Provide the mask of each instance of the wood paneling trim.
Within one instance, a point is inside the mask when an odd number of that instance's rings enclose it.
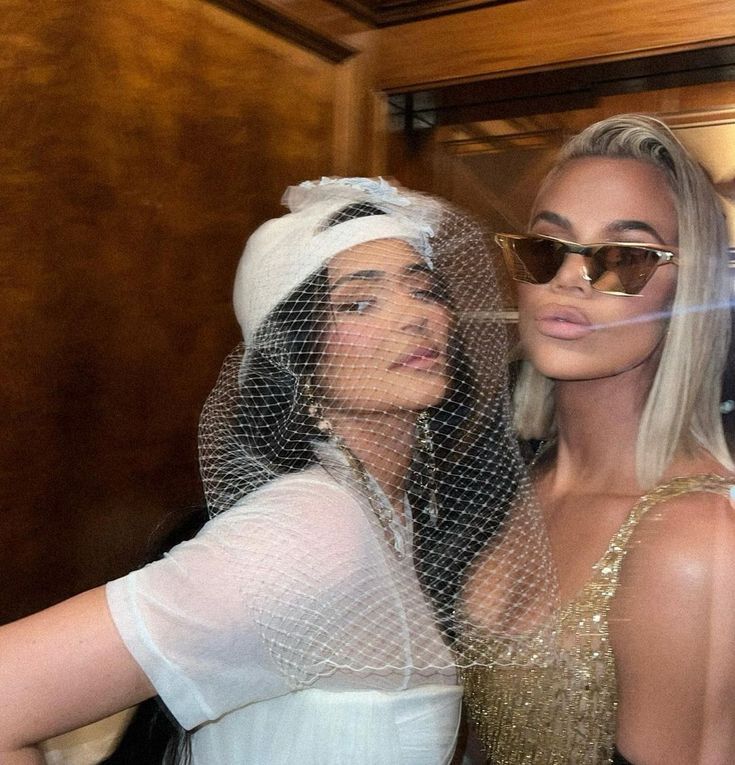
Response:
[[[254,24],[306,49],[333,63],[340,63],[356,53],[355,49],[311,29],[269,6],[256,0],[207,0],[213,4],[219,6],[246,19]]]
[[[600,64],[565,68],[560,70],[488,79],[482,82],[446,86],[418,93],[408,93],[403,99],[396,95],[391,97],[394,113],[412,109],[413,114],[404,114],[404,124],[415,129],[428,125],[446,125],[491,119],[509,118],[540,113],[582,108],[590,105],[601,95],[629,93],[706,83],[735,81],[735,44],[673,54],[644,57]]]
[[[368,22],[377,27],[384,27],[464,11],[496,5],[502,2],[513,2],[517,0],[333,0],[334,4],[343,8],[357,17]]]
[[[670,0],[665,3],[653,3],[648,0],[598,0],[594,3],[584,3],[577,0],[526,0],[382,29],[380,33],[380,67],[377,73],[377,86],[389,93],[424,88],[431,85],[466,82],[517,73],[526,73],[735,43],[735,4],[730,0]]]

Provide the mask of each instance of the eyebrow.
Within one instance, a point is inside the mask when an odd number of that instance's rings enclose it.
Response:
[[[633,231],[642,231],[647,233],[654,237],[661,244],[667,244],[666,241],[652,225],[643,221],[632,219],[621,219],[612,222],[605,227],[605,231],[612,235]],[[541,211],[531,220],[531,227],[540,221],[548,222],[561,228],[568,232],[572,231],[573,227],[569,219],[556,213],[549,211]]]
[[[613,222],[606,227],[606,230],[612,233],[624,233],[630,231],[643,231],[651,235],[662,244],[666,244],[666,241],[652,225],[643,221],[633,219],[631,220],[622,219]]]
[[[534,226],[537,222],[542,221],[548,222],[570,231],[571,229],[571,222],[566,218],[556,213],[544,210],[536,214],[531,221],[530,226]]]
[[[386,272],[378,270],[362,270],[346,274],[336,280],[332,287],[335,288],[344,283],[352,281],[379,281],[386,278]]]
[[[419,274],[429,276],[433,278],[435,275],[433,271],[427,262],[421,261],[423,262],[416,262],[411,264],[404,269],[404,273],[407,275]]]
[[[388,278],[388,273],[384,271],[372,269],[367,269],[349,273],[336,280],[331,289],[333,289],[345,283],[356,281],[381,281]],[[415,274],[433,276],[433,273],[426,263],[413,263],[402,269],[401,276],[411,276]]]

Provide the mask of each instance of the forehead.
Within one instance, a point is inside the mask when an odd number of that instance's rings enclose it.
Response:
[[[397,239],[382,239],[366,242],[339,253],[332,258],[328,267],[331,282],[358,271],[372,271],[379,272],[387,276],[399,276],[415,265],[424,265],[425,261],[417,251],[405,241]]]
[[[672,228],[675,235],[678,219],[675,196],[663,171],[652,164],[641,160],[626,158],[598,157],[585,157],[571,160],[554,172],[543,185],[534,206],[534,216],[544,211],[554,212],[570,220],[574,225],[588,221],[603,224],[618,220],[644,220],[669,233]]]

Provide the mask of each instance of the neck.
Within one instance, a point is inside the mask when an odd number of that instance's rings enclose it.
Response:
[[[619,493],[624,492],[638,493],[640,489],[636,474],[636,445],[641,418],[653,375],[648,365],[644,364],[614,376],[594,380],[556,381],[555,396],[558,442],[553,474],[553,485],[556,490],[563,491],[582,486],[590,491]]]
[[[326,412],[334,430],[376,480],[395,507],[401,505],[405,488],[405,480],[411,463],[415,438],[415,428],[417,413],[403,410],[396,413],[374,412],[361,413],[345,412]]]

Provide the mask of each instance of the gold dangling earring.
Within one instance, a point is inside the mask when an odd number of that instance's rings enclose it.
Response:
[[[422,472],[425,472],[429,490],[429,497],[428,504],[426,509],[431,525],[437,526],[439,510],[436,492],[436,469],[433,436],[430,428],[429,415],[426,409],[418,414],[416,425],[416,431],[417,447],[420,457],[419,461],[422,467]]]
[[[306,406],[306,409],[309,415],[313,419],[318,430],[331,438],[334,434],[331,423],[324,414],[321,404],[314,393],[313,378],[310,373],[305,379],[301,387],[301,396]]]

